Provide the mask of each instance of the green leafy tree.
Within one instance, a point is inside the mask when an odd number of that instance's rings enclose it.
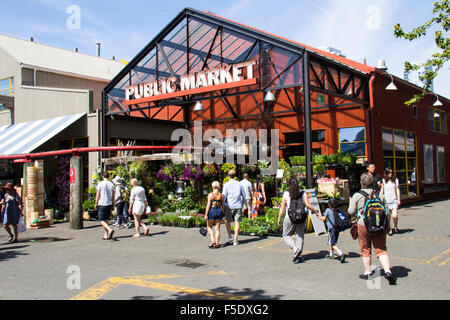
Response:
[[[399,24],[396,24],[394,28],[394,33],[397,38],[403,38],[411,41],[421,37],[426,36],[428,29],[433,26],[436,26],[438,30],[435,31],[435,42],[438,50],[425,62],[418,64],[413,64],[409,62],[405,62],[405,72],[416,70],[424,66],[426,72],[418,78],[424,83],[423,91],[419,94],[415,94],[413,98],[404,103],[408,105],[420,102],[429,91],[434,78],[438,75],[439,71],[449,59],[450,55],[450,40],[446,35],[450,27],[450,6],[448,0],[442,0],[434,3],[433,16],[429,21],[415,28],[410,32],[405,32]],[[430,71],[426,69],[432,67]]]

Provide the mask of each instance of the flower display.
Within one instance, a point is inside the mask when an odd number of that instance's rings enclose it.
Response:
[[[166,181],[169,182],[174,181],[175,177],[173,166],[170,164],[162,166],[161,165],[161,169],[157,172],[157,178],[162,181]]]
[[[57,163],[58,167],[56,179],[57,186],[59,191],[58,196],[58,203],[60,207],[65,207],[69,206],[70,202],[70,181],[69,177],[70,171],[70,156],[62,156],[58,158]]]
[[[188,164],[185,166],[183,178],[180,179],[187,181],[194,180],[198,180],[203,178],[203,171],[199,165],[195,166]]]
[[[205,164],[203,168],[203,172],[205,176],[216,176],[218,173],[218,171],[215,165],[213,164]]]

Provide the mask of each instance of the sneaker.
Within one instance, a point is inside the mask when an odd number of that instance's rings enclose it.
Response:
[[[295,262],[300,256],[301,252],[302,251],[297,249],[294,254],[293,257],[293,262]]]
[[[125,225],[125,229],[127,229],[131,228],[132,224],[129,222]]]
[[[369,274],[364,273],[364,274],[359,275],[359,278],[365,280],[366,280],[370,279],[373,274],[375,271],[375,270],[373,271]]]
[[[304,258],[300,256],[299,256],[292,262],[295,264],[302,263],[304,262]]]
[[[233,237],[228,237],[226,241],[227,244],[231,244],[229,243],[233,242]]]
[[[237,241],[233,241],[233,246],[237,246],[239,242]]]
[[[345,261],[345,256],[346,258],[345,254],[343,254],[340,256],[339,256],[338,260],[339,259],[341,263],[344,263]]]
[[[119,230],[120,228],[120,226],[119,225],[115,225],[112,227],[116,230]]]
[[[392,273],[388,272],[385,275],[385,277],[388,281],[390,285],[394,285],[396,284],[396,280],[395,276],[392,275]]]
[[[327,259],[335,259],[334,255],[332,255],[328,253],[326,256]]]

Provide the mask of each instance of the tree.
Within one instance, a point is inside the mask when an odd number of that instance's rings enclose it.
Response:
[[[424,83],[423,91],[419,94],[415,94],[413,98],[405,102],[406,105],[409,105],[420,102],[429,91],[429,90],[434,78],[438,75],[439,71],[449,59],[450,55],[450,39],[446,35],[450,28],[450,6],[448,0],[442,0],[434,3],[433,16],[431,19],[424,24],[415,28],[410,32],[404,32],[400,24],[396,24],[394,28],[394,33],[397,38],[403,38],[411,41],[426,35],[429,28],[435,25],[438,29],[435,33],[435,42],[438,50],[431,57],[421,64],[413,64],[407,61],[405,63],[405,72],[416,70],[422,67],[426,68],[424,74],[419,76],[420,80]]]

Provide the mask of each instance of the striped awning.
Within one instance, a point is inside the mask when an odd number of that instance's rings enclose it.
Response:
[[[82,117],[87,113],[82,113],[80,114],[70,115],[47,119],[29,122],[19,123],[0,127],[0,155],[13,155],[30,153]]]

